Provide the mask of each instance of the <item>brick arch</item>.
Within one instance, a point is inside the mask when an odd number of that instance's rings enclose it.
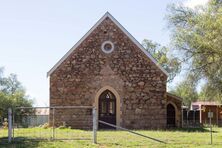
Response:
[[[116,125],[119,126],[120,126],[121,122],[121,120],[120,116],[122,113],[121,109],[120,109],[122,105],[121,106],[120,96],[118,92],[113,88],[110,86],[105,86],[98,90],[96,94],[96,96],[95,94],[94,105],[97,109],[97,116],[99,112],[98,110],[99,108],[99,98],[102,93],[106,90],[109,90],[110,91],[115,95],[116,99]]]

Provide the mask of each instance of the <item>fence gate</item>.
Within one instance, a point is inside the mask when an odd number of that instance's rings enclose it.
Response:
[[[93,140],[94,143],[96,143],[97,119],[96,108],[89,106],[58,106],[54,107],[18,107],[13,110],[11,115],[12,123],[9,123],[8,138],[8,142],[12,141],[17,142],[15,141],[30,140]],[[10,109],[9,114],[10,116]]]

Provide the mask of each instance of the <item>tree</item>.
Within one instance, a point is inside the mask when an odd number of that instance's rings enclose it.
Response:
[[[197,7],[193,9],[189,8],[182,5],[176,5],[174,4],[169,7],[169,13],[167,16],[168,23],[172,33],[172,43],[174,47],[180,54],[180,60],[189,65],[189,71],[193,73],[199,77],[198,79],[205,79],[207,84],[207,89],[213,91],[214,91],[215,96],[221,96],[222,92],[222,45],[222,0],[212,0],[205,6]]]
[[[218,91],[213,88],[215,86],[211,86],[211,83],[205,83],[202,88],[200,93],[199,94],[199,98],[200,100],[209,101],[215,101],[220,102],[222,97],[222,93],[218,93]]]
[[[196,80],[197,80],[195,76],[196,75],[189,74],[183,81],[178,84],[180,85],[177,85],[175,89],[170,92],[182,98],[183,98],[183,104],[187,106],[190,106],[192,102],[197,100],[198,98],[198,93],[196,89],[196,84],[197,86]]]
[[[157,43],[153,42],[150,40],[144,39],[142,42],[143,47],[152,55],[165,70],[169,73],[168,80],[170,83],[174,78],[178,73],[179,73],[181,68],[180,63],[178,58],[174,57],[172,56],[174,55],[169,55],[169,50],[168,48]]]
[[[15,74],[11,74],[7,77],[4,77],[3,74],[3,68],[0,68],[0,111],[0,119],[7,118],[7,112],[8,108],[12,108],[13,109],[18,106],[22,106],[31,107],[33,103],[31,99],[30,100],[26,94],[24,87],[20,84],[22,83],[17,80],[17,76]]]

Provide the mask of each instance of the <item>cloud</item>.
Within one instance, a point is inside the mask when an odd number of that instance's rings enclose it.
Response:
[[[194,9],[196,6],[204,5],[208,3],[209,0],[188,0],[184,2],[184,6]]]

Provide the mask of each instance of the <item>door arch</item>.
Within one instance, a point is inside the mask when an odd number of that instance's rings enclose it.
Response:
[[[114,94],[109,90],[108,89],[106,90],[102,93],[101,94],[99,97],[99,106],[98,110],[99,108],[98,114],[99,112],[98,116],[99,120],[112,124],[116,125],[116,98]],[[99,128],[112,128],[112,127],[99,123]]]
[[[175,127],[176,125],[176,109],[170,102],[167,106],[167,127]]]
[[[121,116],[122,118],[122,111],[121,109],[122,105],[119,93],[112,87],[108,85],[107,85],[103,87],[98,90],[95,96],[95,97],[94,101],[93,106],[95,106],[97,110],[97,115],[99,115],[99,98],[102,93],[106,90],[109,90],[110,91],[115,95],[116,99],[116,125],[119,126],[121,125],[122,121]],[[99,125],[99,123],[96,124]]]

